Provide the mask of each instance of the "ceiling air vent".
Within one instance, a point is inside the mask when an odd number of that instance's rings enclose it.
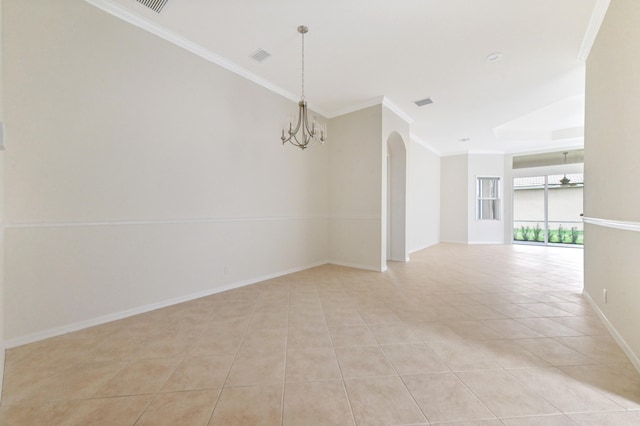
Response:
[[[250,57],[259,62],[261,62],[267,59],[267,58],[271,56],[271,54],[266,51],[262,49],[259,49],[251,55],[252,56]]]
[[[139,3],[149,8],[157,13],[160,13],[168,1],[169,0],[135,0]]]
[[[419,107],[421,107],[430,104],[434,103],[433,102],[431,98],[426,98],[413,102]]]

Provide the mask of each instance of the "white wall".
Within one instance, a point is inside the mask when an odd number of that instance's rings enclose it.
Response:
[[[63,2],[4,0],[4,73],[5,119],[12,141],[5,154],[6,192],[5,338],[13,345],[136,312],[326,262],[328,255],[328,150],[316,145],[304,151],[279,144],[280,123],[297,105],[158,38],[98,10],[80,0]]]
[[[329,171],[330,210],[329,249],[331,263],[381,271],[383,267],[381,260],[382,243],[381,191],[382,173],[381,105],[371,107],[331,119],[329,125],[331,132],[331,143],[327,145],[329,153]]]
[[[504,185],[504,154],[470,154],[468,157],[468,185],[467,189],[468,201],[468,242],[471,244],[502,244],[504,240],[504,199],[503,195]],[[500,220],[477,220],[477,177],[496,177],[500,178],[501,185]]]
[[[468,155],[455,155],[441,158],[441,194],[440,201],[441,205],[440,214],[440,222],[441,226],[440,233],[442,242],[459,243],[468,243],[468,212],[469,208],[468,191]]]
[[[636,231],[640,230],[640,198],[637,193],[640,186],[640,174],[637,169],[640,147],[637,140],[640,133],[640,47],[640,3],[636,0],[612,0],[587,62],[585,148],[585,194],[584,199],[585,217],[635,223]],[[640,323],[640,269],[637,264],[640,250],[640,232],[615,229],[588,222],[585,228],[585,291],[640,372],[640,333],[637,328]],[[608,303],[604,301],[602,295],[605,288],[608,292]]]
[[[407,190],[408,195],[407,218],[407,242],[409,253],[414,252],[438,243],[440,239],[440,161],[440,157],[424,146],[414,141],[409,142]]]
[[[502,244],[504,240],[504,214],[501,220],[476,220],[476,177],[498,177],[504,182],[504,169],[505,165],[504,154],[466,154],[445,157],[441,158],[441,184],[440,235],[443,242],[478,244]]]
[[[4,151],[0,150],[0,400],[2,395],[5,354],[4,331],[4,257],[5,253],[4,248],[4,181]],[[2,37],[0,36],[0,123],[4,122],[4,113],[3,102],[4,98],[3,87],[3,73],[2,60],[3,56]],[[2,10],[2,4],[3,0],[0,0],[0,35],[3,33]]]

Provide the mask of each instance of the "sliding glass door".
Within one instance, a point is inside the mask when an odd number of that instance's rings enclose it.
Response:
[[[513,239],[515,243],[565,245],[579,246],[583,245],[583,227],[581,216],[583,205],[583,174],[552,175],[518,178],[514,178],[513,203]]]

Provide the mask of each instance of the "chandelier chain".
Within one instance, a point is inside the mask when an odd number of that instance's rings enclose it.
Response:
[[[304,84],[304,74],[305,70],[304,65],[304,32],[301,33],[302,37],[302,44],[301,42],[302,48],[302,52],[301,56],[302,60],[301,67],[301,99],[305,101]]]

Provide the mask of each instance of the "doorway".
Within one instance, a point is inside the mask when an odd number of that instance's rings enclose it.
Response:
[[[387,221],[386,255],[387,260],[404,262],[408,260],[406,244],[406,150],[404,142],[401,136],[394,131],[389,137],[387,141]]]
[[[549,175],[514,178],[513,183],[513,242],[519,244],[533,244],[582,247],[584,243],[583,224],[581,216],[583,209],[583,197],[584,177],[583,173],[560,175]]]

